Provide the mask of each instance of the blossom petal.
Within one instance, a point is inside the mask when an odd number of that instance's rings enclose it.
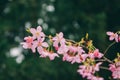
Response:
[[[38,48],[37,46],[37,50],[39,53],[40,55],[43,51],[43,49],[40,45]]]
[[[37,31],[41,32],[42,30],[41,26],[38,26],[37,29]]]
[[[110,35],[109,40],[114,40],[114,38],[115,37],[111,36]]]
[[[118,42],[119,38],[118,34],[116,32],[115,37],[115,41]]]
[[[34,34],[36,33],[36,29],[35,28],[31,28],[30,31],[33,35]]]
[[[43,42],[42,45],[44,47],[48,47],[49,45],[48,46],[47,42]]]
[[[59,34],[60,39],[63,38],[63,33],[61,31]]]
[[[108,31],[106,34],[110,36],[114,34],[113,32]]]

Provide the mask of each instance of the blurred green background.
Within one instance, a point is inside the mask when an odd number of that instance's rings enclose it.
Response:
[[[70,63],[66,62],[62,62],[61,58],[57,58],[53,61],[48,60],[50,59],[45,59],[39,58],[38,53],[34,54],[29,50],[23,50],[20,45],[19,43],[24,40],[23,39],[24,37],[28,35],[26,31],[26,28],[33,27],[40,25],[42,26],[45,33],[54,35],[56,32],[60,32],[60,31],[64,33],[65,38],[72,39],[78,41],[87,33],[89,33],[90,40],[91,39],[93,39],[93,42],[96,47],[100,49],[102,53],[111,41],[108,41],[108,37],[106,35],[106,31],[116,31],[120,30],[120,0],[0,0],[0,80],[62,80],[84,80],[86,79],[82,79],[80,75],[76,72],[78,68],[78,64],[71,65]],[[111,59],[115,57],[116,56],[116,52],[120,51],[120,47],[117,43],[114,48],[113,46],[108,52],[109,54],[105,55]],[[102,71],[99,73],[107,79],[105,80],[109,80],[108,76],[112,73],[106,71]]]

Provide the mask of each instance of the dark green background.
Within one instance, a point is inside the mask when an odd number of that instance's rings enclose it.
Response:
[[[63,32],[66,39],[67,38],[72,39],[78,41],[87,33],[89,33],[89,37],[92,39],[95,46],[100,49],[102,53],[111,41],[108,41],[108,37],[106,35],[106,31],[115,31],[113,32],[120,30],[120,0],[0,0],[0,80],[83,80],[80,75],[76,72],[78,68],[78,64],[71,65],[70,63],[66,62],[62,62],[61,58],[58,58],[53,61],[49,61],[49,59],[45,59],[39,58],[38,54],[32,54],[30,50],[25,50],[21,53],[25,56],[25,59],[21,62],[23,63],[17,64],[15,60],[17,58],[15,57],[8,57],[7,54],[9,53],[10,49],[19,46],[19,41],[16,41],[16,38],[20,38],[22,41],[24,37],[28,35],[26,31],[25,30],[25,24],[30,23],[32,27],[35,27],[39,25],[43,26],[45,28],[48,26],[48,29],[43,29],[45,33],[54,35],[56,31],[57,32]],[[116,56],[116,52],[120,51],[120,47],[119,44],[117,44],[109,50],[107,55],[105,55],[111,59],[112,59]],[[101,76],[103,76],[108,80],[108,77],[111,73],[104,70],[100,72]],[[47,11],[46,7],[48,6],[50,5],[54,6],[54,11]],[[38,19],[42,19],[43,20],[43,24],[38,24]],[[108,66],[107,64],[104,65]]]

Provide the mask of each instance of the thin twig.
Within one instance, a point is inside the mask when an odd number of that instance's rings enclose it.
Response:
[[[117,42],[114,42],[112,43],[108,46],[104,52],[104,56],[106,54],[110,47],[116,43]]]
[[[102,62],[107,60],[104,59],[99,59],[94,61],[102,61]]]
[[[114,63],[112,61],[104,56],[103,58],[110,63]]]
[[[107,67],[101,66],[99,67],[102,69],[109,70]]]

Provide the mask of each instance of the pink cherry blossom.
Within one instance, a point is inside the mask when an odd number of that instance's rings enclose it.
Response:
[[[116,70],[116,66],[113,64],[108,65],[110,66],[109,69],[109,70],[113,71],[112,72]]]
[[[107,34],[109,37],[110,35],[109,40],[111,41],[115,39],[116,42],[118,42],[118,35],[119,34],[108,31]]]
[[[120,79],[120,67],[116,68],[116,70],[112,72],[112,75],[114,79]]]
[[[76,62],[76,63],[80,63],[84,61],[85,61],[86,57],[87,59],[87,54],[85,54],[85,52],[81,47],[73,46],[67,46],[68,48],[66,49],[68,49],[66,53],[63,54],[63,61],[67,61],[72,63],[72,64]]]
[[[33,37],[39,39],[40,38],[44,38],[45,36],[45,35],[42,31],[42,30],[41,26],[38,26],[37,29],[33,28],[30,29],[30,31],[33,35]]]
[[[61,31],[58,35],[57,33],[55,37],[53,37],[52,41],[53,39],[53,45],[56,49],[60,47],[59,46],[63,44],[64,46],[65,42],[65,39],[63,37],[63,33]]]
[[[34,39],[33,37],[29,36],[27,37],[25,37],[24,40],[28,43],[32,43]]]
[[[112,73],[112,77],[115,79],[120,79],[120,66],[116,66],[116,64],[110,64],[109,67],[110,65],[109,69]]]
[[[83,47],[76,47],[77,49],[77,53],[74,57],[71,63],[72,63],[72,64],[76,62],[76,63],[80,63],[85,61],[85,60],[88,56],[82,48]]]
[[[78,70],[76,71],[80,74],[81,74],[83,78],[90,76],[92,72],[92,67],[91,66],[81,65],[80,65]]]
[[[80,65],[78,70],[77,71],[78,73],[82,75],[83,78],[87,77],[88,78],[91,80],[93,80],[89,78],[91,77],[89,76],[94,75],[95,72],[98,71],[99,71],[99,67],[102,63],[100,61],[99,63],[91,65],[88,64],[88,63],[84,65]]]
[[[51,51],[44,50],[43,52],[42,50],[40,57],[45,57],[43,58],[48,57],[49,57],[50,60],[54,60],[56,58],[54,57],[59,57],[58,54]]]
[[[68,51],[68,45],[67,47],[64,43],[64,45],[62,45],[58,48],[57,53],[60,54],[66,54]]]
[[[66,61],[71,62],[74,58],[77,53],[77,48],[73,46],[68,46],[68,51],[64,54],[63,55],[63,61]]]
[[[72,61],[74,56],[71,56],[67,54],[64,54],[63,57],[63,61],[66,61],[71,62]]]
[[[102,58],[103,54],[99,52],[99,49],[95,49],[93,53],[90,53],[88,54],[90,58]]]
[[[34,40],[33,37],[29,36],[24,38],[25,42],[21,42],[21,43],[23,46],[23,48],[27,49],[31,48],[33,40]]]
[[[34,45],[34,38],[30,36],[24,38],[25,42],[21,42],[20,44],[24,47],[22,48],[28,49],[32,49],[32,52],[35,52],[35,48],[36,48]]]
[[[72,64],[76,62],[76,63],[80,63],[85,61],[85,59],[89,56],[86,54],[79,54],[77,55],[73,58],[71,64],[72,62]]]
[[[48,43],[43,41],[45,40],[42,38],[40,40],[39,38],[36,42],[37,50],[39,53],[40,55],[42,51],[43,53],[43,48],[47,48],[48,47]]]

